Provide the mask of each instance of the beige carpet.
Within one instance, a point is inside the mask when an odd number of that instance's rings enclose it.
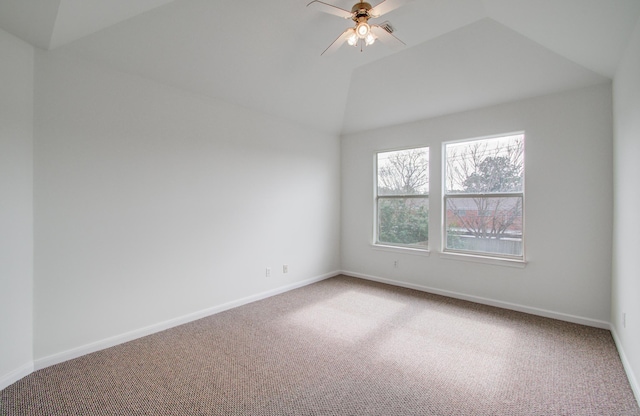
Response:
[[[341,276],[35,372],[0,392],[0,415],[433,415],[640,415],[609,331],[601,330]]]

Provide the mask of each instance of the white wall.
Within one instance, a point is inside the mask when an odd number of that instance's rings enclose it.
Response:
[[[612,118],[611,85],[603,84],[597,86],[356,134],[343,136],[342,147],[343,188],[342,193],[342,269],[352,275],[390,281],[488,303],[608,328],[611,303],[612,151]],[[527,265],[525,269],[447,259],[440,256],[441,150],[442,142],[519,131],[526,131],[525,236]],[[375,151],[412,146],[430,146],[430,256],[413,255],[400,251],[380,251],[371,246],[373,226],[373,163]],[[399,268],[394,268],[394,260],[399,260]]]
[[[339,208],[340,188],[339,139],[225,103],[201,97],[55,53],[36,54],[35,203],[35,359],[38,368],[144,332],[146,328],[280,288],[329,275],[339,270]],[[271,278],[265,278],[265,267],[272,267]],[[289,274],[282,274],[282,264],[289,264]]]
[[[637,398],[640,402],[640,264],[638,260],[640,253],[640,194],[638,190],[640,183],[640,19],[632,36],[626,53],[621,62],[614,80],[614,220],[612,307],[611,319],[616,340]],[[623,322],[623,314],[626,314],[626,328]]]
[[[33,366],[32,342],[33,336],[32,309],[33,289],[33,91],[33,75],[34,51],[32,47],[0,29],[0,258],[0,390],[31,371]]]

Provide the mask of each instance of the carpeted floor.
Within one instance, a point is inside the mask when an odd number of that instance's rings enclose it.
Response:
[[[0,415],[446,415],[640,415],[611,336],[607,331],[340,276],[38,371],[0,392]]]

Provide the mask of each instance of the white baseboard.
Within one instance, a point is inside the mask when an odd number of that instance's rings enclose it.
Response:
[[[29,362],[24,364],[18,368],[4,375],[0,376],[0,390],[2,390],[26,376],[30,374],[34,371],[34,362]]]
[[[626,354],[622,346],[621,341],[618,336],[616,329],[612,323],[610,329],[625,371],[629,380],[630,385],[635,397],[638,404],[640,405],[640,385],[627,358]]]
[[[387,284],[421,291],[472,302],[535,315],[603,329],[610,329],[610,323],[603,321],[532,307],[472,295],[410,283],[349,271],[341,271],[345,275],[355,277]]]
[[[41,369],[91,353],[111,347],[168,329],[237,307],[274,296],[295,289],[333,277],[340,273],[336,271],[286,285],[270,290],[209,308],[135,330],[108,338],[35,360],[34,367],[36,371]]]

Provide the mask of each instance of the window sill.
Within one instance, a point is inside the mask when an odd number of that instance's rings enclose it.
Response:
[[[525,268],[527,263],[522,260],[501,258],[460,253],[443,252],[439,253],[439,257],[446,260],[455,260],[478,263],[510,267],[519,268]]]
[[[376,244],[371,244],[371,247],[376,250],[390,252],[407,254],[423,256],[429,256],[431,252],[427,249],[425,249],[410,247],[395,246]]]

